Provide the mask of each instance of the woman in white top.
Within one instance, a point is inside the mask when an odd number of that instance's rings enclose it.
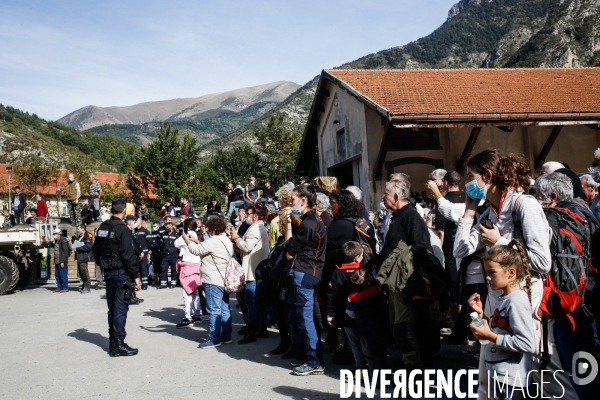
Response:
[[[467,175],[465,211],[463,217],[458,220],[454,249],[454,257],[463,258],[486,246],[506,245],[515,237],[521,239],[526,249],[532,284],[531,291],[534,327],[536,338],[536,349],[533,367],[537,372],[532,374],[535,381],[539,384],[541,380],[540,367],[542,346],[541,322],[537,315],[537,310],[541,301],[543,280],[551,267],[550,241],[551,231],[541,206],[535,198],[524,194],[523,189],[530,184],[530,170],[528,166],[511,156],[501,157],[496,151],[486,150],[470,158],[467,164]],[[552,356],[546,375],[555,378],[546,380],[543,386],[544,396],[571,398],[577,398],[567,373],[557,371],[562,369],[553,338],[553,324],[550,323],[548,335]],[[479,398],[487,398],[488,379],[482,350],[479,367]],[[488,298],[484,306],[486,315],[491,315],[501,291],[489,291]],[[477,206],[482,199],[487,199],[491,205],[480,217],[477,222],[473,224]],[[521,229],[516,229],[513,220],[513,210],[517,221],[520,221]]]
[[[200,315],[200,303],[198,289],[201,284],[200,275],[200,269],[201,261],[200,257],[191,253],[183,237],[179,237],[173,244],[179,251],[179,258],[176,264],[176,268],[182,288],[182,292],[184,303],[185,317],[180,323],[176,325],[176,328],[192,327],[195,322],[202,322]],[[191,220],[188,226],[188,235],[190,239],[199,240],[196,233],[197,225],[196,220]]]
[[[232,229],[230,232],[230,238],[235,244],[242,256],[242,266],[244,269],[246,278],[245,293],[245,301],[248,311],[248,327],[245,336],[238,343],[243,344],[257,341],[257,334],[259,326],[259,319],[257,310],[254,305],[255,289],[256,291],[255,271],[258,264],[267,258],[269,253],[269,240],[267,231],[264,222],[269,211],[261,204],[253,204],[246,208],[247,219],[251,224],[242,238]]]
[[[233,246],[226,234],[226,222],[221,218],[211,218],[206,221],[205,226],[211,237],[204,242],[196,243],[185,232],[182,236],[189,249],[190,253],[201,257],[201,276],[206,295],[210,326],[209,331],[209,338],[200,343],[199,348],[219,347],[222,343],[231,343],[232,324],[229,303],[229,294],[225,292],[225,287],[224,279],[228,262],[234,253]]]

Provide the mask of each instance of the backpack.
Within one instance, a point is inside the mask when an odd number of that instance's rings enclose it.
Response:
[[[346,218],[354,223],[354,227],[353,240],[361,244],[363,248],[363,265],[369,270],[375,269],[376,256],[379,252],[379,243],[376,236],[376,232],[372,224],[364,219],[360,219]]]
[[[566,208],[555,207],[543,210],[550,225],[553,229],[553,238],[550,246],[552,257],[551,269],[544,281],[543,293],[538,315],[542,318],[544,313],[550,317],[563,316],[569,320],[574,332],[575,328],[575,322],[571,314],[580,306],[586,311],[585,302],[585,295],[588,277],[591,272],[590,251],[590,232],[585,219],[578,214]]]
[[[245,272],[243,268],[236,259],[231,255],[226,267],[225,276],[221,275],[223,279],[224,283],[225,293],[238,293],[244,288],[245,284]],[[215,266],[217,265],[211,252],[211,257]],[[219,273],[221,272],[216,268]],[[226,247],[224,243],[222,244]]]

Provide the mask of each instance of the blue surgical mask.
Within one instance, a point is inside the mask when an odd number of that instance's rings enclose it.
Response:
[[[292,210],[292,214],[297,215],[301,215],[301,210],[295,206],[293,206]]]
[[[72,178],[68,178],[69,183],[70,182],[73,182],[75,180]]]
[[[473,199],[477,199],[480,200],[485,198],[487,193],[487,187],[484,183],[484,186],[480,188],[477,182],[479,178],[471,181],[467,183],[465,187],[467,195]]]

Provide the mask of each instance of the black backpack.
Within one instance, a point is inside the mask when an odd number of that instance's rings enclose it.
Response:
[[[354,223],[354,227],[353,240],[361,244],[363,248],[363,265],[370,271],[376,268],[376,260],[378,252],[378,243],[375,229],[371,223],[363,219],[346,218]]]

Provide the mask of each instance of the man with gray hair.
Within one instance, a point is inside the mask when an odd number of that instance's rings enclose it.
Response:
[[[579,251],[577,243],[573,243],[573,237],[591,251],[592,261],[597,256],[598,240],[596,233],[597,227],[587,219],[588,224],[584,224],[571,215],[575,214],[585,221],[587,212],[573,202],[573,181],[566,175],[560,172],[555,172],[540,176],[536,181],[537,197],[541,201],[549,225],[553,233],[550,245],[553,265],[551,271],[558,267],[560,276],[569,276],[575,280],[572,270],[579,270],[579,264],[582,260],[578,258]],[[574,374],[570,367],[571,362],[576,352],[586,352],[593,354],[595,350],[594,338],[595,334],[593,326],[594,316],[587,310],[594,307],[597,302],[593,295],[584,297],[586,301],[578,305],[573,312],[558,316],[552,319],[548,326],[554,334],[557,349],[565,363],[563,369],[568,372]],[[581,399],[593,398],[597,397],[597,390],[591,385],[580,385],[574,381],[573,386]],[[546,281],[552,283],[553,277],[552,272],[546,277]],[[597,279],[592,269],[588,269],[589,279],[593,276]]]
[[[588,206],[592,203],[595,198],[597,194],[598,183],[594,180],[591,174],[585,174],[580,177],[582,187],[582,191],[580,196],[588,205]]]
[[[569,178],[565,174],[554,172],[537,177],[535,185],[536,187],[536,198],[542,201],[542,208],[553,208],[559,203],[568,202],[566,203],[571,203],[573,199],[573,184]]]
[[[444,178],[448,172],[444,169],[439,168],[441,169],[436,169],[429,174],[429,179],[430,181],[434,181],[440,190],[442,190],[444,186]]]
[[[389,293],[390,320],[393,326],[393,336],[403,355],[403,361],[407,369],[427,368],[431,366],[432,356],[432,351],[435,347],[430,323],[429,304],[422,301],[413,300],[412,296],[401,291]],[[397,247],[401,241],[410,246],[413,254],[414,265],[421,265],[428,262],[428,250],[431,251],[430,236],[427,226],[415,208],[411,206],[409,201],[410,189],[405,179],[387,182],[385,186],[385,194],[383,198],[386,208],[393,211],[389,228],[381,251],[378,256],[377,265],[381,266]],[[435,337],[435,341],[439,341],[439,337]]]
[[[90,173],[88,176],[90,182],[89,193],[89,198],[93,209],[92,214],[92,218],[95,222],[101,220],[100,215],[100,201],[102,194],[102,188],[100,183],[97,179],[96,175],[94,173]]]
[[[566,167],[561,163],[553,161],[550,161],[543,164],[541,170],[540,175],[542,175],[552,173],[559,169],[564,168]]]

